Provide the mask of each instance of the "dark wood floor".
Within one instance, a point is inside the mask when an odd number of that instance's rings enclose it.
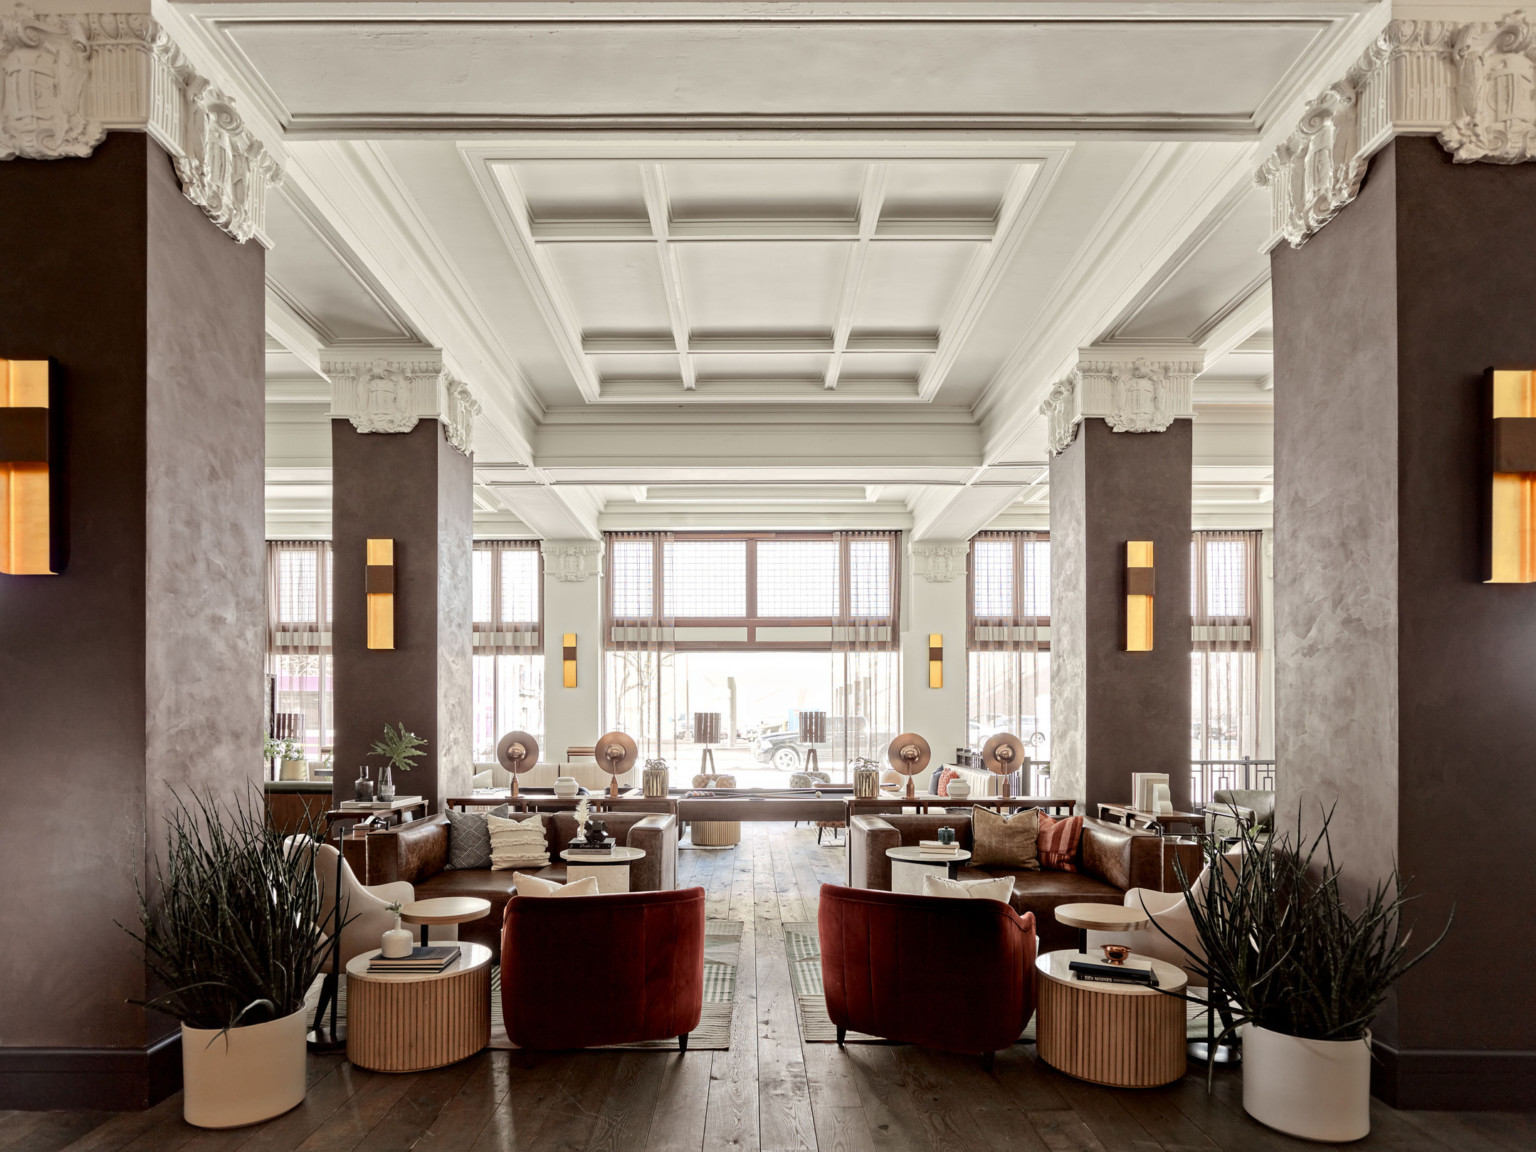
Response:
[[[990,1074],[978,1060],[906,1046],[800,1044],[784,949],[782,923],[815,920],[818,885],[844,876],[844,849],[816,846],[814,829],[747,823],[742,845],[728,852],[683,851],[679,884],[703,884],[710,896],[709,915],[745,921],[733,1049],[715,1053],[601,1052],[548,1055],[491,1051],[449,1068],[418,1075],[369,1074],[336,1058],[310,1058],[310,1090],[302,1107],[261,1127],[210,1133],[184,1125],[179,1094],[146,1113],[0,1113],[0,1151],[268,1152],[590,1150],[942,1149],[946,1152],[1060,1150],[1254,1150],[1321,1147],[1283,1137],[1249,1121],[1240,1108],[1240,1072],[1220,1072],[1209,1096],[1200,1071],[1163,1090],[1112,1091],[1069,1079],[1041,1064],[1026,1044],[999,1055]],[[1446,1149],[1474,1152],[1536,1148],[1536,1120],[1522,1115],[1397,1112],[1372,1102],[1372,1135],[1354,1147],[1416,1152]]]

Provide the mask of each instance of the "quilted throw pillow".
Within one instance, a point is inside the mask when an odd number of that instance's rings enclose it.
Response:
[[[501,805],[486,812],[461,812],[451,809],[445,811],[449,826],[448,869],[487,869],[491,867],[491,843],[487,823],[487,814],[505,818],[509,816],[508,805]]]
[[[544,867],[550,863],[543,822],[539,815],[535,814],[522,821],[491,816],[486,817],[491,843],[491,870]]]
[[[999,867],[1037,872],[1040,868],[1037,850],[1040,811],[1032,808],[1006,816],[985,808],[972,807],[972,867]]]
[[[1039,827],[1037,841],[1037,854],[1043,869],[1074,873],[1078,871],[1076,863],[1083,826],[1083,817],[1054,818],[1042,812],[1039,818]]]

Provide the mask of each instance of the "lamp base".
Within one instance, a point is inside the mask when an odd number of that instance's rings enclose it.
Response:
[[[1214,1063],[1218,1065],[1235,1065],[1241,1062],[1241,1047],[1235,1044],[1224,1042],[1215,1045]],[[1205,1064],[1209,1059],[1210,1044],[1206,1040],[1189,1041],[1187,1048],[1188,1059]]]
[[[306,1047],[309,1052],[316,1054],[332,1054],[345,1052],[346,1046],[346,1027],[344,1023],[338,1023],[334,1031],[325,1025],[318,1025],[306,1035]]]

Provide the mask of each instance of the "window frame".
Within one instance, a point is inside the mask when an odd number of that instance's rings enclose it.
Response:
[[[978,533],[969,540],[967,555],[967,623],[966,642],[968,651],[1051,651],[1050,633],[1051,615],[1027,616],[1019,611],[1027,599],[1023,594],[1024,548],[1030,544],[1050,544],[1050,532],[1037,530],[1011,530]],[[992,616],[980,617],[976,615],[976,548],[978,543],[1012,543],[1012,572],[1014,613],[1008,616]],[[984,639],[979,638],[979,629],[1001,629],[1022,626],[1034,629],[1037,638],[1033,641]]]

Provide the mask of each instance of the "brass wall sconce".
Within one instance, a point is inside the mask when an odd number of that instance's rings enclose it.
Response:
[[[1154,546],[1152,541],[1129,541],[1126,545],[1126,652],[1152,651],[1154,639],[1154,603],[1155,587]]]
[[[66,505],[63,497],[61,400],[58,377],[49,360],[0,360],[0,573],[11,575],[61,575],[67,559],[67,535],[63,528]]]
[[[930,689],[940,689],[944,687],[943,672],[943,639],[942,634],[929,634],[929,643],[928,682]]]
[[[577,688],[577,639],[575,633],[565,633],[563,637],[563,688]]]
[[[394,625],[394,605],[395,577],[392,539],[367,539],[366,591],[367,597],[367,648],[373,650],[390,650],[395,648]]]
[[[1492,370],[1491,375],[1492,410],[1490,547],[1486,583],[1536,583],[1536,371]]]

